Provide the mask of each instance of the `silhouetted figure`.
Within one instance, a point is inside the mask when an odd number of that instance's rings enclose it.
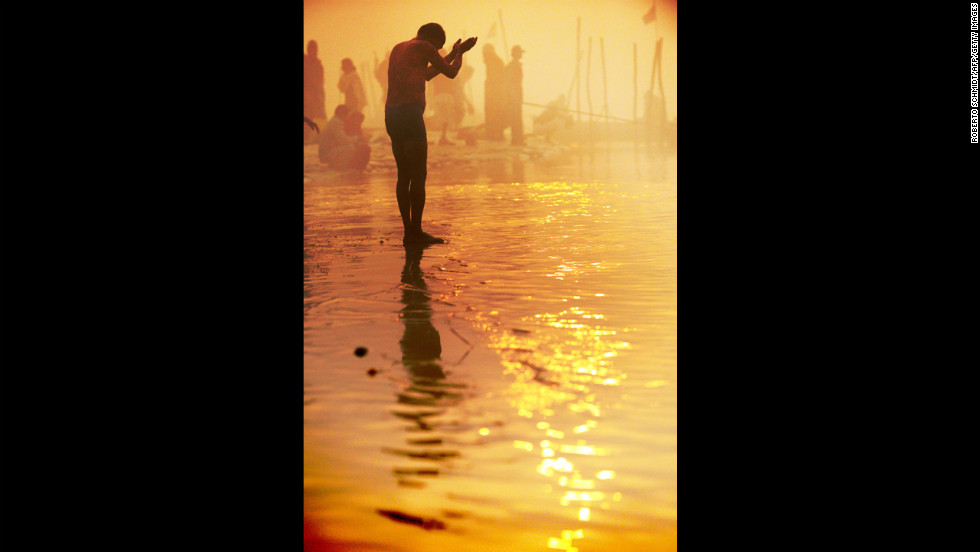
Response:
[[[371,148],[362,128],[362,125],[365,118],[364,114],[359,112],[352,112],[345,121],[345,132],[351,140],[354,148],[350,167],[359,170],[364,168],[369,161]]]
[[[335,114],[329,121],[320,135],[319,151],[318,152],[320,161],[337,170],[359,170],[365,168],[370,156],[370,148],[365,142],[360,134],[360,121],[363,121],[363,115],[356,112],[352,114],[346,105],[340,104],[335,110]],[[348,125],[357,131],[358,135],[352,135],[347,132]],[[346,121],[352,117],[356,117],[351,124]]]
[[[466,114],[473,114],[475,110],[466,93],[466,86],[476,70],[471,66],[463,64],[456,78],[452,80],[452,92],[456,107],[455,120],[451,123],[454,129],[459,128]]]
[[[524,51],[520,46],[516,45],[512,48],[512,59],[505,69],[507,88],[507,123],[511,130],[511,145],[524,145],[523,120],[522,114],[523,106],[523,95],[522,86],[523,74],[520,60]]]
[[[365,119],[365,114],[358,112],[351,112],[345,121],[345,132],[352,140],[355,144],[356,150],[361,145],[367,146],[368,142],[368,138],[363,131],[362,126]],[[370,150],[368,146],[367,150],[368,154]]]
[[[442,135],[438,143],[442,145],[450,145],[454,144],[447,137],[448,131],[456,119],[456,106],[453,83],[460,79],[459,73],[456,79],[451,79],[441,74],[434,77],[429,83],[434,114],[431,119],[437,128],[442,130]],[[441,49],[437,52],[442,56],[446,53]]]
[[[506,126],[505,115],[507,91],[505,77],[505,63],[495,52],[492,44],[486,44],[483,48],[483,58],[486,68],[486,76],[484,93],[485,107],[485,123],[487,138],[494,141],[500,141],[504,140],[503,131]]]
[[[366,98],[364,88],[359,76],[353,63],[350,58],[344,58],[341,63],[342,76],[338,82],[338,88],[345,96],[345,100],[344,104],[349,108],[351,112],[360,112],[366,105]]]
[[[556,99],[549,103],[544,111],[534,119],[534,133],[544,135],[547,143],[552,143],[551,136],[558,130],[572,126],[573,122],[573,118],[567,110],[566,99],[564,94],[560,94]]]
[[[427,154],[427,138],[423,114],[425,107],[425,83],[440,73],[454,79],[461,66],[463,53],[470,50],[476,43],[476,37],[456,41],[450,53],[444,58],[437,52],[445,43],[446,37],[443,28],[434,22],[421,26],[415,38],[395,45],[390,54],[388,80],[389,88],[385,109],[385,124],[398,170],[396,196],[404,227],[404,243],[444,243],[443,239],[434,237],[420,229],[425,201],[425,186]]]
[[[318,48],[316,41],[310,40],[307,47],[307,52],[304,56],[304,113],[311,118],[326,118],[324,80],[324,71],[321,61],[317,58]],[[304,141],[308,136],[308,132],[304,130]]]
[[[344,121],[344,125],[345,133],[354,140],[367,142],[363,132],[362,125],[365,117],[361,112],[351,112]]]

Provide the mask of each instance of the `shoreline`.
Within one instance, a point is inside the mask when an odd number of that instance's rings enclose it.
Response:
[[[659,147],[642,135],[620,129],[613,131],[598,129],[592,134],[581,127],[574,132],[564,131],[556,133],[550,143],[542,135],[530,133],[526,135],[526,144],[522,146],[511,145],[508,141],[491,141],[481,138],[471,145],[455,135],[456,131],[451,131],[453,144],[445,145],[439,143],[440,132],[429,132],[428,137],[428,168],[435,168],[450,163],[460,166],[473,166],[481,163],[517,159],[523,161],[541,160],[546,161],[568,155],[582,155],[594,153],[615,144],[631,143],[646,150]],[[320,163],[317,153],[316,136],[304,143],[304,170],[308,177],[315,175],[365,174],[395,172],[396,167],[389,140],[383,128],[364,128],[371,150],[371,157],[364,171],[338,171]],[[658,148],[662,153],[676,153],[676,138]]]

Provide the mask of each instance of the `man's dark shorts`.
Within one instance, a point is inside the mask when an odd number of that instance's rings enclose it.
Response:
[[[385,107],[385,124],[386,130],[392,141],[416,141],[427,142],[427,137],[423,117],[424,106],[416,104],[401,104],[403,105]]]

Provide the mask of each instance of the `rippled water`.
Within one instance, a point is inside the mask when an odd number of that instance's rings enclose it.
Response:
[[[462,168],[430,161],[424,226],[431,234],[447,237],[449,244],[409,250],[403,247],[392,175],[315,176],[307,181],[305,196],[305,510],[310,548],[368,550],[671,550],[676,547],[676,157],[624,144],[600,147],[590,154],[524,160],[518,155]],[[363,358],[353,354],[356,346],[368,349]]]

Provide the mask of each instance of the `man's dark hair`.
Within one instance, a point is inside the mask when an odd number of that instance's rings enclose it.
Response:
[[[335,109],[334,115],[344,118],[350,113],[350,109],[347,105],[343,104],[339,104]]]
[[[437,23],[427,23],[419,28],[417,35],[420,38],[430,38],[438,42],[446,43],[446,35],[444,29]]]

